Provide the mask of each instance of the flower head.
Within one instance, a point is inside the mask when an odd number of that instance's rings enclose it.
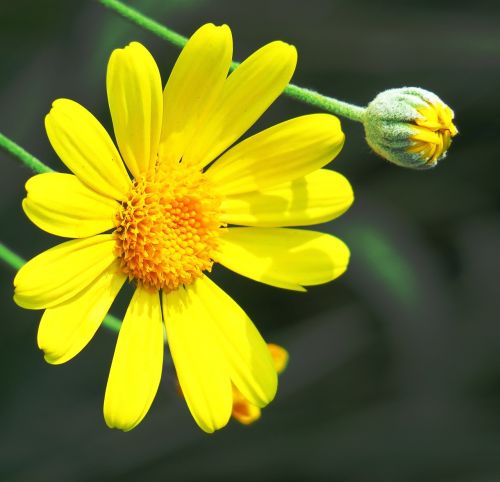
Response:
[[[346,269],[350,252],[341,240],[323,233],[289,227],[309,225],[336,218],[350,206],[353,198],[349,182],[339,174],[322,168],[341,150],[344,138],[337,118],[323,113],[299,117],[274,126],[233,145],[263,113],[288,84],[296,64],[296,49],[282,42],[273,42],[259,49],[228,76],[233,51],[229,27],[205,24],[192,36],[178,58],[163,92],[159,69],[149,52],[137,41],[112,53],[107,70],[107,92],[117,147],[97,119],[81,105],[68,99],[56,100],[45,121],[47,133],[54,150],[72,174],[50,173],[35,176],[26,183],[25,213],[41,230],[70,239],[36,256],[19,271],[15,279],[15,301],[25,309],[44,309],[37,340],[48,362],[58,364],[70,360],[91,340],[127,278],[136,286],[120,330],[105,393],[104,416],[108,426],[130,431],[148,412],[160,383],[164,350],[164,329],[182,391],[193,417],[201,428],[209,433],[227,424],[233,408],[233,386],[256,407],[263,407],[273,399],[277,388],[276,370],[268,346],[243,310],[207,276],[214,262],[257,281],[296,291],[334,279]]]
[[[436,166],[439,161],[444,158],[454,136],[459,132],[453,123],[454,113],[441,99],[434,94],[426,90],[418,88],[400,88],[387,90],[377,95],[373,101],[367,107],[364,118],[366,140],[375,152],[390,161],[401,166],[419,169],[425,169]]]

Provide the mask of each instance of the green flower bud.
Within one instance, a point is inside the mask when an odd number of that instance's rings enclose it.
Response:
[[[387,90],[377,95],[366,109],[363,121],[365,128],[366,139],[371,148],[378,154],[388,160],[400,166],[417,169],[426,169],[436,166],[437,162],[444,158],[454,136],[459,132],[453,123],[454,113],[441,99],[434,94],[424,89],[406,87]]]

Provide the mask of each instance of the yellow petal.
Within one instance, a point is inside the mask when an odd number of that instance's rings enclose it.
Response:
[[[74,175],[59,173],[44,173],[32,177],[26,182],[27,198],[23,200],[23,209],[30,220],[40,228],[54,235],[75,238],[88,237],[114,228],[114,216],[120,206],[116,201],[101,195],[86,186]]]
[[[126,48],[114,50],[109,60],[107,72],[107,94],[115,135],[119,149],[127,166],[136,179],[154,166],[157,158],[162,121],[162,87],[160,74],[154,59],[146,48],[137,42],[132,42]]]
[[[275,368],[278,374],[282,373],[286,368],[288,363],[289,357],[287,350],[277,344],[269,343],[268,348],[272,356]]]
[[[261,409],[254,405],[244,398],[242,394],[235,388],[233,388],[233,405],[232,416],[239,422],[245,425],[249,425],[253,423],[258,420],[261,416]]]
[[[247,400],[256,405],[262,407],[266,405],[274,398],[277,388],[277,375],[271,355],[266,343],[250,319],[234,300],[215,284],[204,276],[187,290],[193,290],[200,299],[207,312],[206,318],[214,333],[216,341],[222,352],[230,371],[231,380]]]
[[[343,146],[344,136],[337,118],[328,114],[311,114],[286,121],[263,131],[241,142],[220,157],[207,172],[221,194],[230,195],[265,189],[302,177],[326,165],[337,155]]]
[[[53,148],[65,165],[84,183],[90,188],[103,195],[114,199],[123,200],[130,186],[130,180],[119,154],[111,139],[105,129],[93,115],[81,105],[68,99],[58,99],[53,104],[51,110],[45,119],[45,125],[48,137]]]
[[[346,178],[340,174],[331,170],[320,169],[304,177],[281,184],[273,188],[261,191],[256,191],[224,198],[221,205],[221,221],[228,224],[265,227],[294,226],[310,225],[329,221],[339,216],[349,208],[353,201],[353,192],[350,184]]]
[[[232,72],[225,82],[217,107],[212,113],[209,120],[204,127],[198,131],[195,141],[186,152],[184,159],[188,162],[198,162],[201,166],[205,166],[225,150],[249,129],[280,94],[291,79],[296,64],[297,54],[294,47],[279,41],[275,41],[266,45],[254,53]]]
[[[39,348],[44,351],[46,361],[53,364],[65,363],[79,353],[90,341],[99,327],[125,280],[126,276],[119,273],[118,262],[115,262],[98,277],[95,281],[82,291],[66,302],[45,311],[40,323],[37,340]]]
[[[73,240],[62,243],[38,255],[26,263],[18,272],[14,280],[15,291],[14,300],[21,307],[31,309],[51,308],[68,300],[87,287],[112,264],[116,257],[114,253],[115,241],[112,234],[105,234],[82,239]]]
[[[164,91],[164,107],[160,162],[178,162],[184,154],[185,150],[194,140],[196,130],[207,121],[206,117],[218,99],[227,76],[232,56],[232,38],[230,28],[226,25],[218,27],[212,24],[206,24],[196,31],[183,49],[171,73]]]
[[[190,411],[196,422],[205,432],[210,433],[225,426],[230,418],[232,407],[232,391],[228,366],[222,355],[217,338],[211,326],[208,313],[193,289],[186,289],[182,287],[163,296],[163,310],[168,342],[176,370],[180,386]]]
[[[303,286],[316,285],[330,281],[339,276],[346,270],[349,258],[349,250],[343,242],[333,236],[319,232],[303,230],[278,228],[229,228],[220,239],[220,251],[218,257],[218,261],[228,268],[246,277],[277,287],[300,291],[304,291]]]
[[[104,402],[104,415],[106,423],[109,427],[129,431],[141,422],[149,409],[157,392],[161,376],[164,350],[163,329],[159,292],[153,292],[139,285],[136,289],[126,313],[119,333],[107,384]]]

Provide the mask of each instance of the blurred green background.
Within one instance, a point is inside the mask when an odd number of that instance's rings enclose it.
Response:
[[[290,366],[282,377],[278,396],[256,424],[247,428],[234,422],[211,437],[199,430],[175,392],[171,367],[166,366],[158,396],[142,425],[127,434],[107,429],[102,417],[102,401],[116,336],[103,328],[79,356],[65,366],[48,366],[36,346],[36,330],[41,313],[19,309],[12,301],[12,269],[0,265],[0,361],[2,392],[0,399],[0,481],[199,481],[488,482],[500,481],[500,254],[498,111],[500,103],[500,2],[405,2],[348,0],[129,0],[129,4],[187,36],[205,21],[230,24],[235,41],[235,58],[240,60],[265,43],[279,38],[297,46],[300,58],[293,82],[364,106],[382,89],[416,85],[435,92],[454,109],[459,133],[446,160],[431,172],[413,172],[389,165],[368,151],[360,125],[342,121],[347,137],[345,148],[331,166],[350,178],[357,198],[352,209],[340,219],[320,227],[346,240],[352,250],[351,267],[341,279],[301,295],[258,284],[220,268],[214,273],[222,285],[243,306],[269,341],[285,345],[291,354]],[[91,1],[35,0],[0,1],[0,130],[58,171],[64,169],[47,142],[42,120],[54,99],[67,96],[87,106],[109,129],[110,121],[105,92],[106,63],[112,49],[138,39],[154,53],[165,81],[179,50]],[[21,210],[25,182],[32,174],[4,151],[0,152],[0,239],[27,259],[60,241],[32,226]],[[283,97],[272,106],[252,131],[315,109]],[[122,296],[112,312],[122,317],[128,296]]]

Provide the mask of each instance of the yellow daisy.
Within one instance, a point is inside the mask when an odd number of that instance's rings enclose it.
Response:
[[[345,177],[323,168],[341,149],[344,139],[338,119],[330,115],[316,114],[291,119],[252,136],[231,147],[283,91],[296,66],[296,49],[278,40],[259,49],[228,76],[232,53],[232,37],[229,27],[206,24],[192,36],[178,58],[163,92],[159,69],[147,49],[137,42],[111,53],[107,73],[107,94],[118,149],[97,119],[79,103],[66,99],[56,100],[45,121],[48,137],[56,153],[73,174],[50,173],[33,176],[26,184],[25,214],[42,230],[70,239],[36,256],[19,271],[15,279],[15,302],[27,309],[44,309],[38,333],[38,343],[49,363],[64,363],[80,352],[93,337],[126,279],[134,281],[135,291],[120,329],[105,394],[104,413],[107,426],[129,431],[139,423],[150,408],[160,382],[164,349],[164,329],[185,400],[197,424],[208,433],[225,426],[231,416],[234,386],[253,404],[262,408],[274,398],[278,377],[267,345],[245,312],[206,275],[215,261],[240,274],[271,285],[294,290],[330,281],[345,271],[350,251],[338,238],[312,231],[283,228],[327,221],[343,213],[353,201],[352,190]]]

